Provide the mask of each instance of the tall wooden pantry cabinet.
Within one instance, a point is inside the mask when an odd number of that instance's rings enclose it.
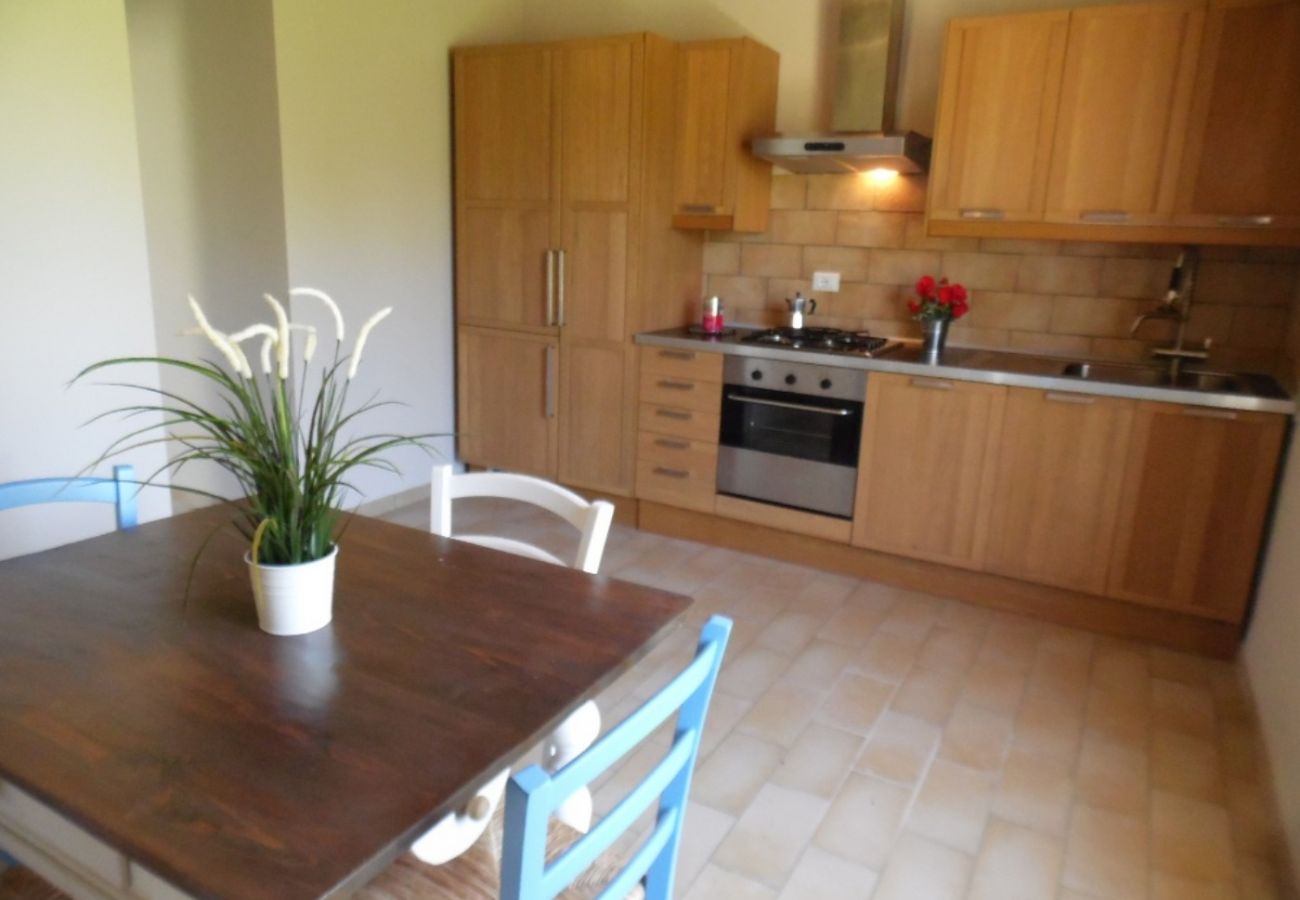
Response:
[[[700,296],[702,237],[697,233],[672,230],[676,46],[652,34],[538,44],[457,49],[453,56],[454,90],[458,450],[465,463],[531,473],[597,492],[630,496],[635,475],[637,361],[631,339],[636,332],[681,323]]]

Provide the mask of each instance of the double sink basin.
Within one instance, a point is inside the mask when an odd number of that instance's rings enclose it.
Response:
[[[1257,377],[1210,371],[1183,369],[1174,376],[1169,367],[1160,367],[1114,363],[1072,362],[1062,366],[1059,375],[1066,377],[1095,381],[1129,384],[1138,386],[1163,387],[1219,393],[1258,393],[1253,383]]]

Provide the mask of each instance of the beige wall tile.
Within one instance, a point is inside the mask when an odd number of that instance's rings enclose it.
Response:
[[[941,734],[940,727],[920,719],[890,711],[881,718],[854,765],[857,770],[871,773],[890,781],[911,785],[917,781],[935,756]]]
[[[1044,332],[1048,330],[1053,308],[1052,298],[1037,295],[1010,293],[991,290],[980,290],[972,293],[970,298],[971,310],[962,322],[981,328]],[[947,253],[946,258],[954,255]]]
[[[833,796],[850,770],[864,742],[863,736],[814,722],[807,727],[787,753],[782,763],[771,776],[771,783],[829,799]]]
[[[980,250],[989,253],[1001,253],[1023,255],[1058,255],[1063,242],[1055,241],[1046,241],[984,238],[980,240]]]
[[[1147,820],[1095,809],[1084,804],[1076,804],[1072,813],[1067,840],[1066,858],[1063,882],[1065,887],[1092,896],[1109,898],[1113,900],[1143,900],[1147,895],[1148,829]]]
[[[1196,301],[1263,306],[1290,307],[1294,297],[1294,287],[1296,280],[1296,266],[1288,264],[1268,263],[1221,262],[1206,258],[1200,265],[1197,278]]]
[[[807,176],[791,174],[774,174],[771,180],[770,203],[770,209],[777,210],[799,210],[806,208],[807,188]]]
[[[733,242],[710,241],[704,245],[703,262],[705,275],[735,275],[740,273],[740,244]]]
[[[837,294],[826,295],[822,299],[829,309],[835,310],[835,314],[852,316],[868,319],[895,319],[902,322],[909,318],[903,293],[898,286],[862,283],[847,283],[841,285],[841,291]]]
[[[1059,254],[1069,256],[1110,257],[1123,258],[1150,258],[1157,255],[1161,258],[1172,258],[1173,252],[1155,245],[1135,243],[1072,241],[1062,241],[1060,245]],[[1153,253],[1153,249],[1163,251],[1159,253]]]
[[[762,307],[766,294],[766,285],[764,280],[756,277],[724,276],[710,276],[706,285],[706,293],[720,295],[724,303],[729,309],[735,307]]]
[[[924,274],[936,275],[940,268],[940,254],[932,251],[920,251],[873,249],[870,256],[870,264],[871,279],[874,283],[901,285],[911,287]]]
[[[904,832],[881,877],[872,900],[961,900],[966,889],[972,865],[971,856],[910,833]]]
[[[854,175],[817,175],[807,176],[807,208],[818,210],[869,210],[874,207],[875,197],[871,184],[867,180]]]
[[[784,885],[798,860],[804,847],[812,838],[829,805],[826,801],[808,794],[769,784],[762,788],[713,856],[716,863],[742,876],[776,889]]]
[[[767,306],[783,312],[788,312],[788,307],[784,301],[788,298],[792,298],[798,293],[807,297],[811,295],[811,283],[809,279],[801,278],[772,278],[768,280],[766,296]]]
[[[952,848],[972,854],[978,852],[991,805],[994,782],[990,773],[966,767],[941,758],[932,764],[918,793],[907,823],[908,829]]]
[[[979,248],[979,240],[975,238],[943,237],[929,236],[926,232],[926,223],[925,216],[921,214],[908,214],[906,220],[903,248],[908,249],[971,252],[976,252]]]
[[[1142,299],[1154,301],[1162,300],[1168,286],[1171,268],[1167,261],[1158,259],[1128,259],[1112,257],[1105,259],[1102,272],[1100,293],[1106,296]]]
[[[1266,308],[1243,306],[1237,309],[1234,315],[1229,343],[1235,349],[1251,349],[1255,348],[1276,349],[1283,345],[1288,325],[1289,310],[1282,308]]]
[[[1096,358],[1127,362],[1144,362],[1150,360],[1150,345],[1146,342],[1116,338],[1093,338],[1088,341],[1088,348],[1084,352]]]
[[[1021,331],[1015,330],[1008,333],[1009,338],[1007,346],[1011,349],[1025,352],[1063,356],[1092,356],[1092,341],[1084,336],[1051,334],[1035,331]]]
[[[1130,327],[1134,319],[1144,309],[1141,301],[1090,296],[1059,296],[1054,298],[1050,327],[1054,333],[1102,337],[1128,337]],[[1149,333],[1144,325],[1143,335]]]
[[[911,797],[910,790],[878,779],[854,773],[850,775],[831,805],[813,838],[816,846],[839,857],[878,871],[888,860],[897,835],[901,828]]]
[[[804,248],[802,276],[810,279],[815,271],[831,271],[840,273],[841,282],[863,282],[868,280],[868,254],[866,250],[853,247],[831,247],[809,246]]]
[[[741,271],[743,275],[762,277],[798,277],[801,273],[802,250],[800,247],[780,244],[743,244],[741,250]]]
[[[1061,839],[1010,823],[995,819],[990,822],[987,837],[976,861],[967,900],[1041,900],[1055,896],[1064,858],[1064,843]]]
[[[1153,867],[1158,871],[1193,880],[1231,882],[1235,876],[1231,830],[1227,811],[1220,806],[1157,790],[1152,797],[1151,823]]]
[[[839,212],[835,239],[835,243],[844,246],[850,246],[874,248],[899,248],[903,247],[907,218],[906,214],[895,212],[861,211],[859,212]]]
[[[834,243],[837,217],[833,211],[812,211],[776,210],[771,213],[768,232],[775,243],[808,245],[830,245]]]
[[[1017,291],[1028,293],[1096,296],[1100,293],[1102,261],[1098,259],[1079,257],[1051,256],[1038,256],[1028,255],[1021,260],[1017,285]]]
[[[925,210],[926,203],[927,177],[923,175],[901,175],[892,181],[877,183],[867,179],[873,186],[873,205],[876,210],[920,213]]]
[[[979,328],[966,324],[964,319],[950,326],[949,339],[952,344],[959,346],[990,348],[999,348],[1008,347],[1010,340],[1010,332],[1004,329]]]
[[[941,274],[952,282],[961,284],[971,291],[1015,291],[1022,258],[1013,255],[961,252],[944,252],[940,264]]]

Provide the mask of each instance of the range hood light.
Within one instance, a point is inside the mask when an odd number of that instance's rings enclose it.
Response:
[[[896,169],[883,167],[876,167],[864,171],[863,174],[866,179],[877,184],[883,184],[891,182],[898,177],[900,173]]]

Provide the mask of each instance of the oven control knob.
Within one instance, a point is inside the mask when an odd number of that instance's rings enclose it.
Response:
[[[759,381],[763,379],[763,374],[761,370],[756,370],[752,371],[750,376],[753,381]]]
[[[784,380],[787,385],[794,385],[796,382],[796,376],[793,374],[788,374]]]
[[[824,390],[828,390],[832,388],[832,384],[831,379],[825,378],[820,381],[820,387]]]

